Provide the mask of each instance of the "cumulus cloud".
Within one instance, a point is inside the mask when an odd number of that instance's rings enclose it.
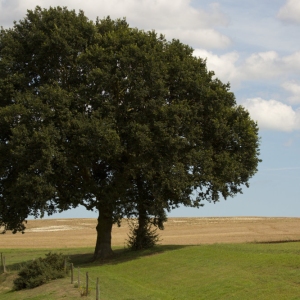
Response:
[[[300,24],[300,1],[298,0],[287,0],[284,6],[280,8],[277,17],[283,21]]]
[[[294,104],[300,104],[300,84],[299,84],[294,81],[287,81],[289,82],[284,82],[282,85],[282,87],[290,93],[291,93],[291,96],[287,99],[289,103]]]
[[[300,110],[294,110],[291,106],[287,105],[275,100],[265,100],[261,98],[253,98],[248,100],[242,105],[250,112],[251,118],[258,122],[259,129],[266,129],[287,132],[295,131],[296,130],[300,130]]]
[[[296,52],[286,56],[280,56],[276,51],[270,51],[254,53],[245,58],[240,56],[238,52],[231,52],[221,55],[217,55],[210,51],[199,49],[195,49],[194,55],[207,59],[207,68],[214,71],[217,77],[224,82],[230,82],[233,88],[237,88],[241,82],[247,82],[251,84],[268,85],[268,92],[278,95],[278,88],[281,87],[289,93],[287,97],[283,98],[285,103],[275,100],[265,100],[261,98],[255,98],[249,99],[243,104],[249,111],[253,119],[257,121],[260,128],[264,129],[288,132],[296,130],[300,130],[300,109],[295,109],[294,105],[300,105],[300,82],[291,80],[288,78],[299,78],[300,68],[300,52]]]
[[[264,52],[260,52],[252,54],[247,58],[238,66],[238,73],[241,79],[246,80],[251,80],[272,79],[276,77],[283,76],[290,76],[294,74],[298,74],[300,70],[300,53],[299,51],[286,56],[280,56],[277,52],[273,51],[268,51]]]
[[[238,72],[239,72],[236,63],[239,58],[239,54],[236,52],[230,52],[219,56],[209,51],[202,49],[197,49],[193,52],[196,57],[200,57],[207,60],[207,66],[208,70],[214,71],[216,75],[219,79],[225,83],[229,82],[233,84],[236,82],[238,77],[239,77]]]
[[[281,72],[281,68],[279,66],[281,63],[279,56],[275,51],[268,51],[266,52],[255,53],[248,57],[240,68],[243,72],[243,77],[251,79],[271,78],[277,75]]]
[[[83,10],[90,19],[94,19],[98,16],[102,18],[109,15],[112,19],[126,17],[130,25],[141,29],[150,30],[155,29],[158,33],[162,33],[166,35],[167,39],[175,38],[194,47],[217,48],[223,48],[228,46],[232,42],[229,38],[215,29],[216,26],[226,26],[228,23],[228,19],[217,4],[212,4],[208,10],[204,10],[193,7],[190,0],[175,0],[171,2],[168,0],[101,0],[97,1],[91,0],[35,0],[37,1],[30,0],[26,1],[18,0],[0,0],[0,24],[5,27],[12,27],[12,21],[22,19],[26,13],[26,9],[33,9],[37,5],[47,9],[50,6],[66,6],[70,9]]]
[[[298,51],[288,56],[286,56],[282,58],[282,62],[284,67],[284,70],[282,71],[292,70],[290,71],[295,71],[299,72],[300,68],[300,51]]]
[[[197,29],[193,30],[185,29],[167,29],[155,30],[164,34],[169,41],[173,38],[179,39],[183,42],[194,47],[197,47],[201,46],[207,48],[224,48],[230,45],[231,41],[227,36],[221,34],[217,31],[213,29],[209,28],[205,28],[201,29]]]
[[[276,51],[270,51],[254,53],[242,60],[237,52],[229,52],[221,55],[217,55],[210,51],[202,49],[196,49],[193,54],[202,58],[207,59],[207,66],[209,70],[215,71],[217,77],[221,79],[224,82],[230,82],[237,86],[242,81],[256,81],[267,80],[277,78],[296,76],[297,77],[300,71],[300,53],[299,51],[287,56],[280,56]]]

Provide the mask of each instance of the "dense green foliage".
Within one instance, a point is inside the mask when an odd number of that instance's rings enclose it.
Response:
[[[67,255],[71,257],[73,252],[77,254],[71,259],[75,266],[79,266],[82,273],[88,271],[91,279],[100,278],[101,299],[113,300],[118,299],[123,300],[128,299],[137,300],[146,299],[161,300],[185,299],[189,300],[200,299],[243,299],[247,300],[258,299],[263,300],[276,299],[280,300],[300,298],[299,284],[300,280],[299,265],[299,242],[295,243],[249,244],[221,244],[194,246],[160,246],[150,250],[138,252],[116,250],[117,256],[106,264],[92,264],[88,263],[93,254],[94,249],[90,248],[87,255],[87,249],[60,249]],[[79,295],[74,286],[70,284],[70,278],[54,281],[41,289],[26,290],[18,292],[8,292],[11,287],[8,283],[9,278],[0,285],[0,298],[4,300],[39,299],[55,300],[60,299],[78,299]],[[20,249],[10,249],[6,256],[9,262],[11,255],[20,262],[31,258],[35,251],[29,252],[26,248],[21,251],[23,255],[20,255]],[[91,299],[95,299],[95,286],[91,283]],[[37,250],[39,256],[41,250]],[[7,288],[2,290],[3,285]]]
[[[30,288],[34,288],[54,279],[62,278],[66,276],[65,263],[65,257],[61,254],[52,253],[48,253],[45,258],[39,258],[32,261],[24,264],[21,269],[18,273],[18,277],[14,281],[14,289],[18,290]]]
[[[150,222],[145,224],[142,227],[137,224],[134,221],[130,226],[130,232],[128,235],[127,246],[132,250],[138,250],[151,248],[155,246],[159,241],[160,240],[159,235],[157,232],[157,228],[152,229],[154,228]]]
[[[0,225],[14,232],[25,230],[24,221],[30,214],[37,217],[83,205],[89,210],[99,210],[95,256],[111,256],[111,225],[125,216],[139,216],[141,229],[150,221],[162,229],[167,212],[180,205],[200,207],[203,200],[219,201],[220,196],[226,198],[242,192],[242,188],[257,171],[259,149],[258,128],[244,108],[237,105],[228,85],[214,78],[213,73],[207,71],[205,61],[193,56],[193,49],[177,40],[169,42],[153,31],[146,32],[131,28],[124,19],[113,21],[109,18],[93,22],[88,20],[82,11],[77,14],[64,8],[37,9],[29,11],[24,19],[15,23],[14,28],[0,31]]]

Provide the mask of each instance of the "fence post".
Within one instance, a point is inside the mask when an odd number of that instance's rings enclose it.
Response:
[[[3,253],[1,251],[1,267],[3,267]]]
[[[73,278],[74,280],[73,275],[73,263],[71,263],[71,284],[73,284]]]
[[[99,277],[97,277],[96,292],[96,300],[100,300],[100,296],[99,283]]]
[[[86,296],[88,296],[88,291],[89,277],[88,272],[86,272]]]
[[[80,288],[80,270],[78,266],[78,288]]]
[[[6,273],[6,263],[5,256],[2,256],[3,272]]]
[[[67,273],[67,261],[65,257],[64,262],[64,271],[66,275]]]

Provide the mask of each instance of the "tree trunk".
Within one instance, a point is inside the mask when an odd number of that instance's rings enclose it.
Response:
[[[140,203],[139,208],[138,224],[138,228],[137,233],[138,237],[142,237],[144,235],[144,231],[148,224],[148,218],[147,213],[144,207]]]
[[[137,238],[137,243],[138,245],[142,245],[145,234],[145,230],[148,224],[148,217],[147,212],[145,206],[143,202],[147,200],[145,198],[144,200],[143,180],[141,176],[142,175],[138,175],[136,181],[137,179],[137,185],[139,201],[138,206],[138,219]]]
[[[148,247],[146,246],[147,242],[148,224],[149,221],[146,210],[142,204],[140,202],[138,210],[139,214],[138,219],[138,226],[136,232],[136,250],[140,250]]]
[[[97,238],[95,250],[94,255],[94,260],[99,259],[99,258],[104,259],[112,256],[113,252],[111,246],[111,234],[113,223],[112,217],[112,213],[108,210],[103,209],[99,209],[99,212],[98,223],[96,227],[97,233]]]

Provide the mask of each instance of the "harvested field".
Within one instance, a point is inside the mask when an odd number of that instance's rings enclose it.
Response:
[[[214,217],[206,218],[203,217],[199,218],[170,218],[165,225],[165,230],[159,233],[162,239],[161,244],[191,245],[196,244],[225,243],[256,242],[275,242],[300,240],[300,218],[285,218],[243,217]],[[0,248],[54,248],[77,247],[85,247],[94,246],[96,239],[96,219],[46,219],[42,220],[28,220],[26,234],[19,233],[14,235],[9,232],[0,236]],[[128,225],[126,220],[124,220],[121,227],[113,226],[112,244],[115,246],[124,246],[126,240],[128,231]]]

